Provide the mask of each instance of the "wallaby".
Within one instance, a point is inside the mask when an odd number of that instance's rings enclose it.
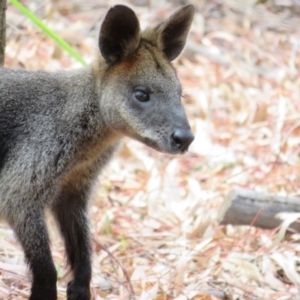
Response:
[[[67,289],[67,300],[87,300],[91,298],[90,290],[91,270],[91,245],[88,222],[87,209],[90,192],[100,171],[112,156],[123,136],[128,136],[161,152],[172,154],[184,154],[194,139],[181,100],[181,87],[171,62],[182,52],[193,18],[195,8],[191,5],[184,6],[174,13],[171,17],[154,28],[141,32],[137,15],[129,8],[122,5],[116,5],[109,10],[102,24],[99,39],[99,55],[91,66],[79,70],[51,73],[40,71],[31,72],[20,70],[0,69],[0,213],[12,227],[23,249],[32,274],[32,283],[30,300],[57,300],[56,282],[57,278],[56,271],[51,255],[47,230],[45,223],[44,210],[49,208],[56,219],[65,243],[67,258],[73,273],[73,280],[69,282]]]

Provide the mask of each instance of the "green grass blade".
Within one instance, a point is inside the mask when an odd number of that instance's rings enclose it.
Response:
[[[105,231],[107,235],[111,235],[111,224],[109,216],[106,211],[105,216]]]
[[[122,235],[120,239],[123,250],[124,249],[128,248],[127,247],[127,241],[126,240]]]
[[[42,30],[45,34],[51,38],[62,48],[69,53],[69,55],[76,59],[79,62],[83,65],[87,65],[83,58],[64,40],[60,37],[46,25],[36,16],[25,7],[17,0],[10,0],[11,4],[13,5],[21,12],[27,17]]]

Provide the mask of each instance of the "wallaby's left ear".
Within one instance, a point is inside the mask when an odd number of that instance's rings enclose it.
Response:
[[[123,5],[116,5],[109,10],[102,24],[100,32],[99,41],[99,48],[102,55],[109,64],[113,64],[122,58],[128,56],[134,52],[137,48],[139,44],[140,38],[140,27],[139,22],[136,15],[130,8]]]
[[[167,58],[171,61],[178,57],[185,45],[186,41],[192,22],[195,10],[194,5],[187,5],[178,10],[165,21],[157,26],[156,29],[159,33],[159,40],[160,38],[159,44]]]

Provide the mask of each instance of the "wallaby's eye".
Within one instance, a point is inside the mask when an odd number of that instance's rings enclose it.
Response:
[[[146,92],[142,90],[135,90],[134,93],[134,97],[140,102],[146,102],[150,100],[149,94]]]

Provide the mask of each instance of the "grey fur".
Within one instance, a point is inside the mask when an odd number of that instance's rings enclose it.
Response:
[[[129,8],[119,5],[109,11],[104,21],[104,25],[100,32],[99,48],[101,52],[93,64],[86,68],[74,71],[50,73],[42,71],[30,72],[20,70],[0,69],[0,213],[12,227],[24,249],[25,255],[33,275],[32,293],[30,299],[56,300],[56,274],[49,247],[49,240],[44,220],[44,208],[50,208],[57,220],[65,241],[67,254],[74,276],[67,289],[68,299],[90,299],[89,285],[91,276],[91,250],[87,217],[86,213],[90,191],[97,176],[105,164],[109,161],[123,136],[132,137],[159,151],[172,154],[178,154],[186,151],[193,138],[184,110],[180,101],[181,87],[170,61],[182,51],[191,23],[194,10],[193,6],[187,6],[173,14],[171,18],[155,28],[140,34],[138,21],[135,15]],[[148,97],[146,102],[139,101],[146,95]],[[182,28],[178,34],[178,23]],[[123,17],[120,22],[120,13]]]

